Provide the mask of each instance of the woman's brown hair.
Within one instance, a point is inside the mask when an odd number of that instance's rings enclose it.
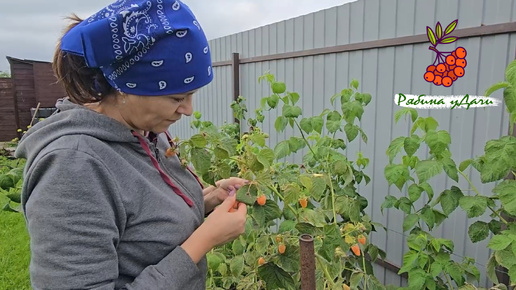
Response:
[[[63,85],[68,96],[72,102],[79,104],[83,104],[101,101],[103,98],[116,92],[116,91],[107,81],[102,72],[99,68],[91,68],[87,66],[84,57],[60,50],[61,42],[61,38],[57,45],[53,60],[53,69],[58,79]],[[72,21],[65,31],[63,35],[83,21],[83,20],[74,14],[67,18]]]

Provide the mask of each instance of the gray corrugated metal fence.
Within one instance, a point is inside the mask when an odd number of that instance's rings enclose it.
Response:
[[[287,90],[298,92],[301,96],[300,104],[305,116],[315,115],[330,107],[330,97],[348,86],[353,78],[360,80],[360,90],[372,94],[373,100],[366,109],[361,125],[369,138],[368,144],[354,142],[348,149],[348,156],[353,160],[360,149],[371,161],[367,172],[374,182],[359,189],[369,201],[368,214],[376,221],[387,226],[388,232],[380,230],[372,235],[372,242],[387,251],[387,261],[401,266],[406,238],[402,230],[403,214],[397,210],[379,211],[386,194],[403,195],[394,187],[389,187],[384,177],[384,167],[389,162],[385,152],[392,139],[409,134],[408,122],[402,121],[395,126],[393,118],[399,107],[394,104],[393,97],[395,93],[437,95],[482,95],[486,88],[504,78],[504,67],[515,58],[516,36],[513,32],[488,36],[462,38],[449,46],[451,51],[456,46],[464,47],[468,50],[466,74],[449,88],[437,87],[424,81],[423,76],[425,69],[433,60],[436,54],[428,49],[428,43],[392,46],[321,55],[242,64],[240,68],[241,95],[246,98],[250,114],[260,106],[260,99],[271,94],[266,85],[257,83],[258,77],[268,70],[287,85]],[[433,27],[438,20],[445,25],[459,18],[458,29],[514,22],[516,15],[515,0],[424,0],[362,0],[210,41],[214,63],[230,61],[233,52],[238,52],[241,58],[247,58],[386,39],[425,34],[427,25]],[[440,128],[450,131],[452,138],[451,151],[456,162],[480,155],[487,140],[500,137],[508,131],[508,117],[502,107],[485,109],[417,110],[421,116],[433,116],[440,124]],[[196,95],[194,103],[205,119],[213,121],[217,125],[234,121],[229,105],[232,100],[232,66],[216,66],[214,70],[216,80]],[[481,286],[488,286],[485,267],[489,252],[486,247],[487,242],[470,243],[467,231],[474,219],[468,219],[460,208],[441,226],[432,233],[450,239],[455,243],[455,253],[458,260],[465,256],[474,257],[482,276]],[[278,112],[267,112],[263,130],[270,133],[270,147],[295,133],[290,129],[275,135],[274,122]],[[386,284],[403,285],[401,278],[389,271],[377,267],[375,275]],[[185,118],[170,129],[173,134],[186,138],[194,133],[189,124],[191,119]],[[454,184],[442,175],[433,179],[431,183],[437,194]],[[489,195],[493,185],[476,183],[478,189]],[[301,154],[287,158],[287,162],[301,162]],[[462,181],[457,185],[466,190],[468,185]],[[500,91],[493,96],[502,97]]]

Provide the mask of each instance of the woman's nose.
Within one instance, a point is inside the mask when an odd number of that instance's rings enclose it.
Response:
[[[192,98],[190,97],[191,98],[187,98],[184,103],[181,104],[178,109],[177,112],[183,115],[189,116],[192,115],[193,111]]]

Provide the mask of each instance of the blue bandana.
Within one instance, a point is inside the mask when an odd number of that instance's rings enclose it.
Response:
[[[211,82],[213,78],[209,45],[203,30],[190,9],[182,1],[170,0],[118,0],[85,20],[71,30],[62,38],[61,47],[63,51],[83,56],[88,67],[100,68],[111,85],[121,92],[143,96],[169,95],[188,92],[204,86]]]

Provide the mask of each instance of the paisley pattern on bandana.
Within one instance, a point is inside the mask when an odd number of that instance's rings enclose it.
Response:
[[[101,19],[108,18],[112,17],[113,15],[118,14],[122,11],[124,10],[128,10],[131,6],[132,5],[127,4],[128,0],[118,0],[100,11],[91,16],[87,19],[87,22],[93,22]]]
[[[108,81],[113,87],[120,91],[137,95],[147,96],[181,93],[194,90],[206,85],[213,79],[213,75],[208,42],[199,23],[188,7],[180,1],[168,0],[118,0],[90,17],[70,31],[62,40],[62,49],[85,57],[88,66],[101,68]]]

